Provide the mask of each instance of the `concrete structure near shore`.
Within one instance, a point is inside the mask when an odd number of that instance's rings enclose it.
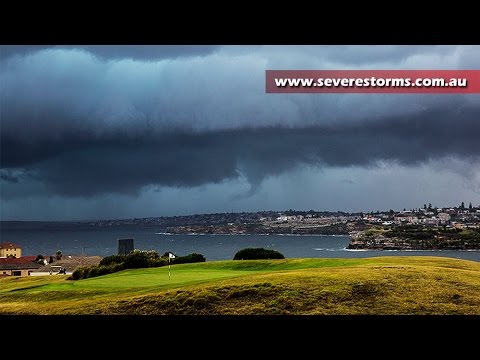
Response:
[[[134,238],[129,238],[131,239],[118,239],[118,254],[121,255],[126,255],[133,251],[134,249]]]

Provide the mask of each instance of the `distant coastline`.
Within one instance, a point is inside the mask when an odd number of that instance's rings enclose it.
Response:
[[[179,232],[177,233],[161,232],[156,233],[156,235],[175,236],[296,236],[300,237],[317,236],[330,236],[334,237],[341,236],[351,236],[348,234],[303,234],[281,233],[185,233]]]
[[[198,235],[300,235],[350,235],[346,223],[346,222],[329,223],[320,225],[316,224],[310,225],[309,224],[281,222],[267,222],[263,223],[234,224],[232,223],[224,225],[192,226],[184,226],[168,227],[166,232],[169,234],[189,235],[187,234]]]
[[[28,229],[32,231],[50,231],[84,229],[117,229],[122,232],[131,233],[131,229],[140,228],[151,229],[153,233],[167,236],[174,235],[246,235],[308,236],[325,235],[350,236],[351,240],[347,247],[348,250],[480,250],[480,206],[475,207],[470,204],[467,208],[463,203],[459,206],[439,208],[424,204],[423,208],[399,211],[390,210],[381,212],[357,213],[322,211],[298,211],[294,210],[229,213],[200,214],[180,216],[103,220],[79,221],[0,221],[0,229],[12,231]]]
[[[423,228],[416,226],[405,226],[396,228],[388,229],[377,227],[373,227],[369,230],[356,232],[352,233],[350,243],[347,247],[348,250],[405,250],[403,251],[416,250],[448,250],[475,251],[480,250],[480,230],[476,229],[463,230],[455,229],[435,229]]]

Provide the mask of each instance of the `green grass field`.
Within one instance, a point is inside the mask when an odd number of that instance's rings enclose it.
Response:
[[[272,314],[480,314],[480,263],[440,257],[378,257],[363,259],[302,259],[235,261],[220,261],[172,266],[171,280],[168,280],[168,267],[130,270],[99,277],[76,281],[72,281],[61,275],[23,278],[9,277],[0,279],[0,314]]]

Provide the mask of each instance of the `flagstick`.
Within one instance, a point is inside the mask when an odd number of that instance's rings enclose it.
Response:
[[[170,269],[170,256],[169,254],[168,264],[169,263],[168,267],[168,271],[169,281],[170,279],[170,274],[171,276]]]

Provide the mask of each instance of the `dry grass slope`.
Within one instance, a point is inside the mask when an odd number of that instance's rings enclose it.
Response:
[[[168,281],[165,268],[132,270],[97,278],[73,282],[61,276],[41,278],[12,278],[0,280],[0,313],[27,314],[142,314],[321,314],[480,314],[480,263],[456,259],[427,257],[384,257],[364,259],[303,259],[248,261],[226,261],[172,266],[172,280]]]

